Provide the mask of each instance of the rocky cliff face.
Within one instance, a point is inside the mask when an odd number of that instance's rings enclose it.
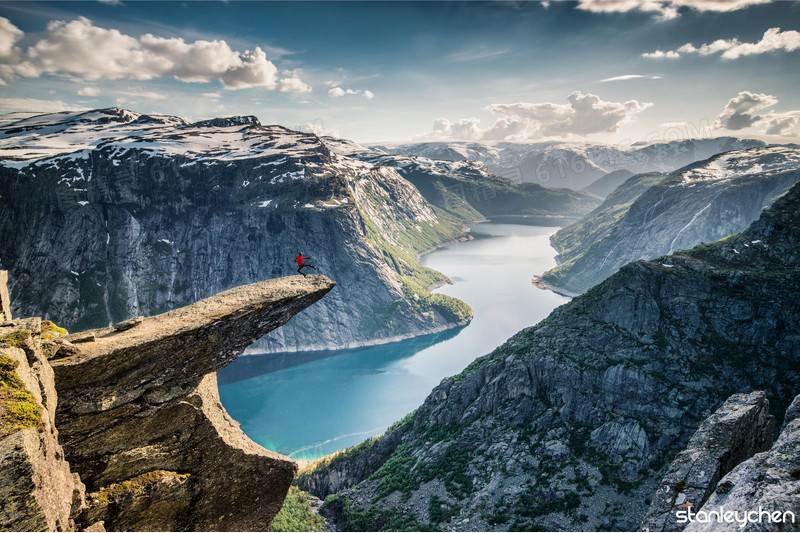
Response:
[[[105,528],[109,530],[266,530],[280,507],[296,470],[295,462],[252,443],[226,413],[219,400],[215,372],[235,359],[248,345],[326,295],[336,285],[324,276],[294,276],[235,288],[183,308],[153,317],[127,320],[112,327],[70,335],[43,334],[38,318],[16,324],[25,334],[0,337],[0,346],[17,364],[8,363],[3,355],[3,383],[0,392],[6,396],[8,368],[17,372],[37,410],[24,428],[11,427],[11,434],[0,439],[0,460],[3,464],[0,490],[4,495],[2,524],[13,530],[44,529]],[[42,386],[26,377],[17,343],[33,354]],[[3,401],[4,429],[9,409]]]
[[[463,236],[461,220],[434,207],[394,170],[332,154],[317,137],[276,126],[261,126],[254,117],[235,117],[189,124],[176,117],[142,115],[117,108],[81,113],[66,113],[28,117],[5,124],[0,145],[0,193],[4,206],[0,218],[0,260],[10,272],[15,315],[44,315],[74,330],[105,326],[133,316],[154,314],[185,305],[231,287],[296,272],[292,259],[299,251],[315,257],[320,271],[336,278],[341,287],[320,305],[261,342],[260,351],[350,347],[432,332],[464,324],[472,316],[468,306],[449,297],[429,295],[425,287],[446,280],[443,275],[418,265],[416,253]]]
[[[375,442],[365,444],[302,475],[300,484],[322,496],[332,493],[326,508],[344,529],[389,529],[408,526],[463,530],[600,529],[631,530],[638,527],[665,466],[686,443],[698,425],[732,393],[765,390],[775,414],[783,411],[800,388],[799,360],[800,270],[800,186],[794,186],[741,235],[656,260],[630,264],[598,286],[561,307],[535,327],[521,331],[493,353],[477,359],[459,375],[446,379],[434,390],[421,407]]]
[[[574,293],[581,293],[606,278],[627,263],[641,259],[650,259],[705,242],[712,242],[743,230],[758,217],[762,209],[800,180],[800,150],[792,147],[768,147],[726,153],[688,166],[660,179],[658,174],[637,176],[620,186],[619,191],[609,196],[604,204],[575,225],[562,229],[552,240],[559,253],[559,266],[545,273],[541,278],[544,282]]]
[[[770,449],[756,455],[740,464],[718,482],[708,500],[700,507],[694,509],[694,521],[686,527],[684,531],[716,531],[723,529],[730,531],[800,531],[800,395],[795,398],[787,413],[778,439]],[[735,522],[721,525],[718,517],[722,516],[724,521],[726,511],[739,511],[733,518]],[[751,515],[751,511],[757,511],[757,515]],[[745,511],[749,514],[744,518]]]
[[[0,502],[0,531],[60,531],[75,530],[74,512],[83,502],[84,486],[65,459],[55,421],[57,398],[52,371],[42,349],[42,340],[59,334],[45,323],[44,333],[41,319],[34,318],[0,323]],[[5,288],[0,282],[0,292]]]
[[[762,390],[747,394],[734,394],[712,415],[704,421],[689,441],[687,448],[674,459],[654,496],[653,501],[642,523],[641,530],[650,531],[681,531],[687,526],[686,520],[681,521],[676,513],[682,509],[687,512],[692,506],[696,512],[709,498],[722,478],[741,462],[770,447],[774,430],[774,417],[769,414],[769,403]]]
[[[561,280],[558,276],[558,272],[570,269],[570,267],[587,253],[591,246],[608,236],[628,211],[632,203],[637,199],[648,189],[664,180],[667,175],[660,173],[650,173],[634,176],[627,180],[610,194],[602,204],[578,221],[556,232],[551,238],[551,243],[559,252],[556,259],[560,266],[536,278],[535,283],[550,286],[550,281]],[[577,293],[559,286],[555,290],[572,295]]]

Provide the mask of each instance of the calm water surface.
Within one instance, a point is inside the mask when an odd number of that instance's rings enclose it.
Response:
[[[555,252],[548,239],[559,228],[486,223],[471,227],[474,240],[454,244],[423,257],[422,263],[447,275],[456,283],[435,291],[461,299],[472,307],[475,317],[468,326],[456,330],[376,347],[327,353],[325,358],[296,364],[321,354],[272,354],[241,357],[219,373],[219,389],[224,406],[251,439],[265,447],[298,459],[314,459],[353,445],[380,433],[421,404],[430,392],[443,378],[458,373],[474,359],[491,351],[522,328],[535,324],[568,299],[530,284],[531,277],[555,266]]]

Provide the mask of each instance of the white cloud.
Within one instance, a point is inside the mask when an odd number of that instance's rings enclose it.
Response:
[[[14,60],[22,51],[14,45],[24,36],[24,32],[12,24],[9,19],[0,16],[0,61]]]
[[[578,9],[599,13],[621,13],[633,11],[638,11],[657,14],[658,18],[662,20],[668,20],[678,16],[678,12],[677,7],[672,5],[674,3],[669,1],[647,0],[580,0],[577,6]]]
[[[641,57],[659,59],[665,58],[668,59],[675,59],[680,57],[680,54],[674,51],[666,51],[666,52],[659,50],[649,53],[643,53]]]
[[[764,119],[768,121],[765,133],[771,135],[797,135],[798,131],[797,127],[800,122],[800,111],[787,112],[789,113],[769,115]]]
[[[91,97],[100,95],[100,90],[96,87],[92,86],[88,86],[80,89],[75,93],[78,95],[83,96],[87,96]]]
[[[772,95],[747,91],[740,91],[736,97],[730,99],[721,113],[717,117],[713,127],[731,130],[740,130],[748,128],[752,128],[756,131],[770,135],[796,136],[800,135],[800,110],[782,111],[771,111],[764,113],[757,113],[780,102],[778,98]]]
[[[679,8],[690,8],[698,11],[729,12],[747,8],[752,5],[768,3],[773,0],[580,0],[576,8],[597,13],[623,13],[635,11],[654,14],[660,20],[670,20],[679,16]]]
[[[779,102],[775,96],[762,93],[755,93],[748,91],[742,91],[735,97],[730,99],[723,110],[717,117],[714,126],[720,128],[731,130],[738,130],[750,127],[763,120],[764,116],[753,113],[765,108],[773,106]]]
[[[14,65],[18,63],[22,53],[21,49],[16,46],[16,43],[24,37],[24,32],[11,23],[9,19],[0,16],[0,85],[6,85],[4,78],[8,79],[15,75],[16,70]]]
[[[576,135],[583,136],[596,133],[617,131],[621,125],[634,119],[636,115],[653,104],[632,100],[621,102],[604,101],[598,96],[577,91],[568,96],[566,104],[538,103],[493,104],[484,108],[498,117],[492,125],[482,129],[477,118],[467,118],[452,122],[446,119],[435,120],[431,137],[468,140],[527,140]]]
[[[71,105],[59,100],[42,100],[31,98],[0,98],[0,112],[24,111],[33,112],[42,112],[47,113],[52,112],[71,111],[84,110],[84,107],[78,107]]]
[[[696,54],[704,56],[720,53],[722,58],[730,60],[745,56],[762,54],[775,51],[785,51],[790,52],[800,48],[800,32],[793,30],[782,31],[778,28],[769,28],[758,42],[752,43],[742,43],[737,38],[729,39],[721,39],[696,47],[690,43],[685,44],[673,51],[663,52],[659,50],[655,52],[642,54],[643,57],[652,58],[676,58],[683,54]]]
[[[189,43],[180,38],[165,38],[147,34],[138,38],[124,34],[118,30],[98,27],[84,16],[71,21],[50,21],[43,37],[28,48],[23,61],[21,55],[2,62],[5,69],[0,70],[0,74],[7,78],[13,75],[35,77],[45,73],[65,75],[87,80],[124,78],[145,80],[169,76],[185,82],[210,82],[218,80],[228,89],[240,89],[254,87],[294,92],[307,92],[311,89],[298,78],[292,76],[279,80],[277,69],[260,47],[241,52],[233,50],[224,40],[199,40]],[[16,33],[2,28],[0,23],[0,31],[6,37],[0,37],[0,51],[4,42],[14,42]]]
[[[312,88],[297,77],[281,78],[278,84],[278,89],[282,92],[287,92],[304,93],[311,92]]]
[[[663,79],[661,76],[651,75],[640,75],[630,74],[628,75],[624,75],[598,80],[602,83],[617,81],[624,81],[634,79],[650,79],[654,80]]]
[[[339,98],[348,95],[362,95],[368,99],[374,99],[374,93],[369,90],[363,90],[345,89],[339,86],[331,88],[328,92],[329,96],[335,98]]]

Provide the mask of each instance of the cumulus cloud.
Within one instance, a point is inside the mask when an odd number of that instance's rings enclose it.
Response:
[[[100,90],[96,87],[91,86],[87,86],[80,89],[75,93],[78,95],[83,96],[87,96],[91,97],[100,95]]]
[[[775,96],[762,93],[753,93],[749,91],[742,91],[735,97],[730,99],[723,110],[717,117],[715,123],[715,127],[731,130],[738,130],[750,127],[763,119],[763,116],[754,114],[757,111],[777,104],[778,100]]]
[[[278,83],[278,89],[282,92],[307,93],[312,91],[312,88],[300,79],[299,77],[293,76],[294,77],[281,78]]]
[[[771,135],[787,135],[796,134],[798,125],[800,122],[800,110],[783,114],[777,114],[771,117],[766,117],[767,123],[767,127],[764,133]]]
[[[655,50],[657,51],[642,54],[642,57],[648,58],[659,59],[676,59],[680,57],[680,54],[675,51],[667,51]]]
[[[576,8],[597,13],[623,13],[635,11],[654,14],[660,20],[669,20],[679,17],[679,8],[689,8],[699,11],[728,12],[743,9],[756,4],[762,4],[771,2],[771,0],[580,0]]]
[[[14,60],[22,51],[14,45],[24,36],[24,32],[12,24],[9,19],[0,16],[0,61]]]
[[[16,43],[24,36],[24,32],[15,26],[6,18],[0,16],[0,85],[6,85],[4,78],[9,78],[15,76],[15,70],[14,65],[19,62],[22,53],[21,49],[16,46]]]
[[[467,118],[452,122],[443,118],[435,121],[430,137],[470,140],[526,140],[575,135],[583,136],[596,133],[617,131],[621,125],[634,119],[636,115],[653,104],[632,100],[621,102],[604,101],[599,96],[576,91],[568,96],[566,104],[546,103],[529,103],[495,104],[489,105],[484,109],[497,116],[495,122],[487,128],[481,128],[479,119]]]
[[[723,59],[732,60],[743,56],[758,55],[775,51],[785,51],[790,52],[800,48],[800,32],[793,30],[782,31],[779,27],[766,30],[761,39],[754,43],[740,42],[737,38],[729,39],[721,39],[696,47],[690,43],[685,44],[676,50],[664,52],[660,50],[650,53],[641,54],[647,58],[676,58],[686,54],[694,54],[705,56],[721,53]]]
[[[25,54],[18,53],[16,57],[0,56],[0,62],[7,68],[0,71],[6,78],[13,74],[32,77],[46,73],[65,75],[87,80],[108,79],[135,79],[144,80],[170,76],[185,82],[205,82],[220,81],[226,89],[240,89],[254,87],[294,92],[307,92],[311,89],[297,77],[278,78],[278,70],[260,47],[242,52],[234,50],[223,40],[187,42],[180,38],[165,38],[147,34],[137,38],[116,30],[96,26],[88,18],[80,17],[71,21],[50,21],[43,37],[29,47]],[[0,52],[4,43],[11,42],[12,50],[14,39],[21,39],[21,32],[6,20],[8,28],[0,25]]]
[[[362,95],[368,99],[374,99],[374,93],[369,90],[363,90],[345,89],[339,86],[335,86],[328,91],[329,96],[335,98],[339,98],[348,95]]]
[[[800,110],[760,112],[779,103],[778,98],[772,95],[747,91],[742,91],[729,100],[722,112],[717,117],[713,127],[731,130],[739,130],[747,128],[752,128],[756,131],[770,135],[795,136],[800,135]]]

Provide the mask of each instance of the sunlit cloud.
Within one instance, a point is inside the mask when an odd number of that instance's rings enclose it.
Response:
[[[552,137],[583,136],[595,133],[616,132],[622,124],[632,121],[640,113],[654,104],[632,100],[621,102],[604,101],[599,96],[576,91],[567,96],[567,104],[545,103],[529,103],[495,104],[489,105],[485,109],[498,117],[491,126],[484,128],[480,127],[480,120],[475,118],[465,118],[453,122],[443,118],[436,120],[428,138],[470,140],[531,140]]]
[[[723,12],[729,12],[747,8],[753,5],[768,3],[772,0],[579,0],[577,8],[583,10],[599,13],[621,13],[636,12],[651,13],[659,20],[671,20],[680,16],[680,8],[686,8],[698,11]]]
[[[656,59],[665,58],[678,58],[682,55],[691,54],[706,56],[720,53],[723,59],[730,60],[737,59],[744,56],[757,55],[778,51],[790,52],[800,48],[800,32],[793,30],[783,31],[779,28],[769,28],[760,40],[753,43],[740,42],[737,38],[717,40],[711,43],[703,44],[696,48],[691,42],[684,45],[675,50],[665,51],[658,50],[654,52],[642,54],[643,57]]]
[[[109,79],[129,79],[148,80],[161,77],[171,77],[187,83],[204,83],[219,81],[227,89],[242,89],[256,87],[287,92],[310,92],[310,87],[296,76],[279,77],[278,69],[267,57],[263,49],[259,47],[241,52],[234,50],[223,40],[185,42],[182,38],[162,38],[148,33],[136,38],[116,30],[96,26],[88,18],[80,17],[69,22],[56,20],[49,23],[43,36],[23,53],[15,44],[25,35],[6,19],[0,17],[0,76],[7,80],[13,76],[37,77],[43,74],[62,75],[86,80]]]

